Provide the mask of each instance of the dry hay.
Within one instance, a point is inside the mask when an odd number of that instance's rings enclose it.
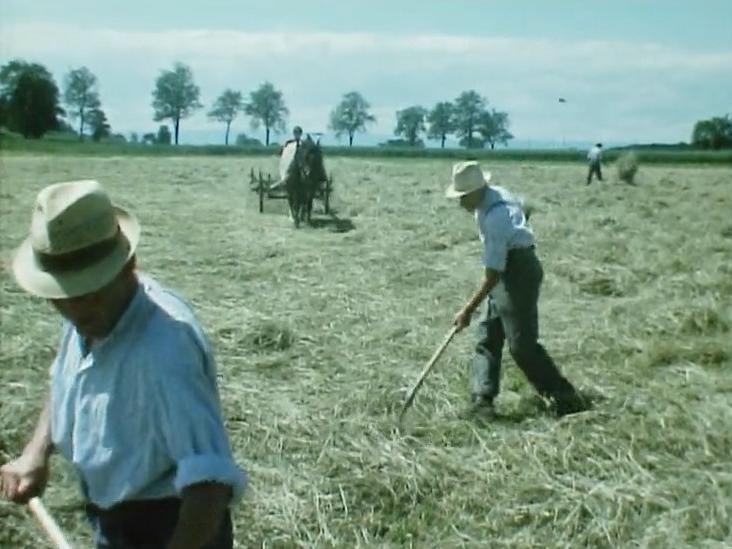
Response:
[[[621,154],[616,161],[616,168],[619,180],[629,184],[634,184],[639,165],[637,156],[632,150]]]
[[[321,228],[292,230],[281,203],[267,203],[267,215],[259,215],[244,180],[251,167],[274,170],[274,160],[229,158],[121,159],[4,157],[1,247],[4,254],[23,237],[35,190],[44,182],[97,174],[143,221],[140,266],[191,299],[217,350],[223,404],[235,454],[251,475],[251,489],[234,513],[238,547],[695,547],[722,548],[732,544],[732,424],[729,338],[732,252],[718,236],[729,224],[723,200],[732,185],[729,169],[648,167],[642,187],[586,187],[580,184],[584,165],[489,165],[495,180],[543,205],[532,217],[546,274],[541,305],[543,340],[565,373],[595,400],[593,411],[557,420],[550,416],[507,356],[496,420],[462,419],[467,399],[467,365],[474,342],[473,332],[457,337],[422,388],[402,430],[395,423],[404,392],[449,327],[451,317],[480,280],[479,249],[471,219],[441,197],[450,162],[328,159],[328,166],[339,176],[333,207],[354,226],[341,233]],[[4,271],[1,279],[0,460],[19,452],[38,411],[59,325],[48,306],[21,294]],[[75,483],[68,466],[57,459],[46,502],[75,540],[88,545],[88,534]],[[40,532],[22,509],[0,502],[0,547],[43,547]]]

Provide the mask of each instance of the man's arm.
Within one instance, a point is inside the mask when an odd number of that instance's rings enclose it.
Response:
[[[179,354],[174,363],[170,362],[159,368],[156,385],[150,388],[156,396],[158,426],[169,458],[176,463],[174,486],[182,501],[177,525],[167,549],[199,549],[214,538],[218,532],[228,505],[241,497],[246,485],[246,476],[233,459],[221,413],[212,358],[208,353],[205,342],[195,338],[190,331],[179,331],[167,343]]]
[[[485,268],[485,276],[481,285],[462,310],[455,316],[454,323],[458,328],[458,331],[469,325],[471,317],[475,311],[500,280],[500,273],[493,269]]]
[[[182,502],[177,525],[170,543],[167,549],[199,549],[213,540],[218,532],[232,494],[230,487],[222,484],[210,482],[203,482],[186,487],[182,492]]]
[[[25,447],[20,457],[0,467],[0,492],[5,498],[17,503],[25,504],[32,497],[41,495],[45,489],[49,473],[49,459],[53,449],[51,438],[50,405],[50,393],[46,398],[44,406],[36,425],[33,435]]]

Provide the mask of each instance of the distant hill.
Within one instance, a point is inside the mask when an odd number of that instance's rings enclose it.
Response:
[[[704,151],[705,149],[687,143],[681,142],[674,144],[660,143],[638,144],[634,144],[612,147],[613,150],[626,150],[630,149],[637,150],[652,150],[683,151]]]

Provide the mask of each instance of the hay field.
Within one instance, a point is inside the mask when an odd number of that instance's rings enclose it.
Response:
[[[251,489],[234,513],[238,547],[598,548],[719,548],[732,546],[732,311],[732,171],[729,167],[641,166],[635,188],[616,182],[613,168],[605,167],[609,183],[585,187],[585,165],[510,162],[491,165],[494,180],[529,198],[538,208],[532,219],[546,273],[541,305],[542,340],[565,373],[595,402],[591,411],[557,420],[546,412],[507,355],[496,420],[462,419],[467,402],[468,364],[475,336],[472,328],[456,338],[422,389],[402,431],[395,429],[403,389],[412,383],[481,277],[479,246],[471,217],[441,197],[452,161],[325,158],[336,177],[335,220],[318,215],[319,227],[293,230],[280,201],[267,203],[264,216],[256,211],[256,196],[245,189],[244,176],[252,166],[275,172],[275,158],[81,158],[6,154],[2,158],[1,237],[0,461],[20,451],[38,412],[58,333],[58,322],[48,305],[19,292],[6,269],[10,251],[25,235],[35,193],[45,183],[95,176],[142,219],[140,267],[189,297],[216,348],[227,424],[237,457],[251,475]],[[81,547],[90,542],[72,473],[56,457],[46,504]],[[0,502],[0,547],[44,547],[45,541],[25,510]]]

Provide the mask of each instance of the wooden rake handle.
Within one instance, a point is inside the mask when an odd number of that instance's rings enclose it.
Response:
[[[417,392],[430,372],[453,338],[459,330],[458,326],[453,326],[447,334],[442,342],[425,366],[416,382],[410,390],[408,394],[400,415],[400,421],[411,406],[413,402]]]
[[[35,517],[57,549],[72,549],[72,547],[66,539],[60,528],[38,497],[34,497],[29,500],[28,505]]]

